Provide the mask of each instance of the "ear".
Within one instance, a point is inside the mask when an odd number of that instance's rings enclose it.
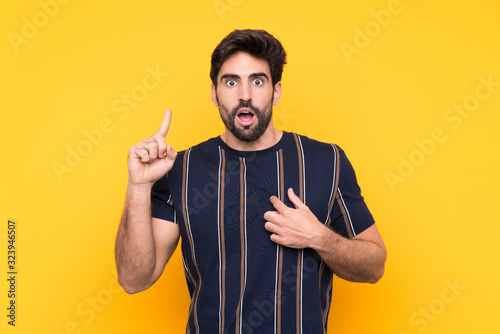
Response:
[[[273,100],[273,105],[277,105],[279,102],[281,98],[282,87],[281,82],[276,83],[275,87],[274,85]]]
[[[217,94],[216,89],[213,83],[211,86],[211,94],[212,102],[214,105],[214,106],[218,107]]]

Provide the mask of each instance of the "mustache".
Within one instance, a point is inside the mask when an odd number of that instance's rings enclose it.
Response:
[[[232,116],[235,117],[239,109],[244,108],[248,108],[250,109],[254,112],[256,116],[259,116],[260,114],[260,110],[254,106],[252,104],[250,101],[240,101],[240,102],[237,106],[232,109]]]

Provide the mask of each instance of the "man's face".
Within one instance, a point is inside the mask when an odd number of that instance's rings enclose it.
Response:
[[[272,106],[278,104],[281,93],[281,83],[277,83],[274,90],[272,85],[270,69],[266,60],[256,58],[244,52],[238,52],[224,62],[217,77],[217,89],[212,84],[212,98],[214,105],[218,106],[221,117],[228,131],[241,141],[250,142],[259,138],[268,129],[272,119]]]

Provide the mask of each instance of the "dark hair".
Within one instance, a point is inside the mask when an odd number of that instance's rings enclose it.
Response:
[[[215,87],[217,87],[217,77],[224,62],[233,55],[238,52],[245,52],[257,58],[263,59],[267,61],[270,67],[273,86],[281,80],[284,64],[286,64],[286,53],[282,45],[274,36],[263,30],[253,30],[247,29],[245,30],[235,30],[225,37],[217,46],[212,53],[211,64],[210,77]]]

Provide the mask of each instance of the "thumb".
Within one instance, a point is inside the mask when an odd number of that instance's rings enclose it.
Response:
[[[163,159],[165,163],[169,164],[173,164],[176,159],[178,152],[177,152],[172,148],[170,144],[167,144],[166,152],[164,157]]]

